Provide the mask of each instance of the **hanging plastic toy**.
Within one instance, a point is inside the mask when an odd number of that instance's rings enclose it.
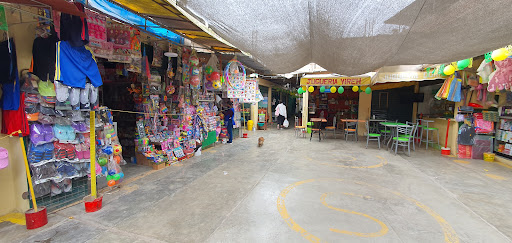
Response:
[[[245,68],[242,63],[237,60],[236,57],[235,58],[230,61],[229,61],[224,70],[224,78],[227,83],[230,87],[234,87],[234,85],[231,81],[229,76],[232,76],[241,72],[238,70],[241,69],[242,73],[242,79],[245,83],[246,77],[246,72]]]

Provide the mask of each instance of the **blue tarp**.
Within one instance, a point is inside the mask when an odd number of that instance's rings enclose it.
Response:
[[[123,21],[129,24],[135,25],[142,29],[146,26],[146,31],[155,34],[155,35],[169,40],[176,43],[183,44],[183,37],[156,24],[144,18],[117,5],[106,0],[87,0],[88,6],[102,12],[107,15],[119,20]],[[85,1],[83,0],[82,3]]]

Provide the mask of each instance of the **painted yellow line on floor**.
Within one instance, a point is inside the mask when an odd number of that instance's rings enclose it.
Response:
[[[464,164],[469,164],[470,162],[469,161],[461,160],[453,160],[453,162]]]
[[[512,169],[512,166],[502,162],[496,161],[495,162],[495,163],[502,166],[507,168]]]
[[[26,225],[25,215],[21,213],[11,213],[1,216],[0,217],[0,223],[3,222],[9,222],[20,225]]]
[[[330,228],[330,232],[331,231],[338,233],[345,234],[362,237],[377,237],[382,236],[388,233],[389,230],[387,226],[381,221],[373,217],[363,213],[340,208],[337,208],[328,204],[327,205],[326,198],[334,193],[330,192],[330,193],[326,193],[322,194],[320,200],[322,204],[330,209],[345,213],[357,215],[365,217],[377,223],[381,226],[381,230],[377,232],[367,233],[349,231]],[[366,197],[362,195],[358,195],[351,193],[343,193],[344,195],[357,196],[362,198]]]
[[[507,178],[505,177],[493,174],[484,174],[488,177],[496,180],[507,180]]]
[[[320,238],[307,231],[292,219],[286,208],[285,201],[287,194],[295,188],[301,185],[313,182],[349,182],[374,188],[378,191],[385,191],[398,197],[410,202],[425,212],[438,222],[444,234],[445,242],[452,243],[456,243],[460,242],[455,230],[449,225],[447,221],[434,211],[427,206],[416,200],[400,193],[378,185],[369,184],[364,182],[332,178],[323,178],[319,179],[312,179],[300,181],[297,182],[288,186],[282,190],[277,199],[277,208],[281,216],[289,226],[293,230],[301,234],[303,237],[311,242],[321,242]]]

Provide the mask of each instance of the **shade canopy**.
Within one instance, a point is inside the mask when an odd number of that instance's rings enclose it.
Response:
[[[181,0],[172,2],[213,30],[221,37],[241,50],[251,54],[264,65],[276,73],[292,72],[309,63],[316,63],[331,72],[355,75],[372,71],[384,66],[407,64],[442,63],[455,61],[483,54],[512,43],[510,8],[512,0],[497,0],[493,1],[467,0],[442,1],[438,0],[389,0],[385,1],[369,0],[290,0],[286,1],[272,0],[261,1],[245,0],[234,1],[216,0]]]

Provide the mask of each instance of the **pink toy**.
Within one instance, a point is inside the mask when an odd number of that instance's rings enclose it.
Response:
[[[496,61],[495,64],[497,68],[495,72],[491,74],[491,76],[487,89],[489,92],[493,92],[497,90],[502,90],[504,89],[509,90],[512,86],[512,58],[508,58],[502,61]]]

